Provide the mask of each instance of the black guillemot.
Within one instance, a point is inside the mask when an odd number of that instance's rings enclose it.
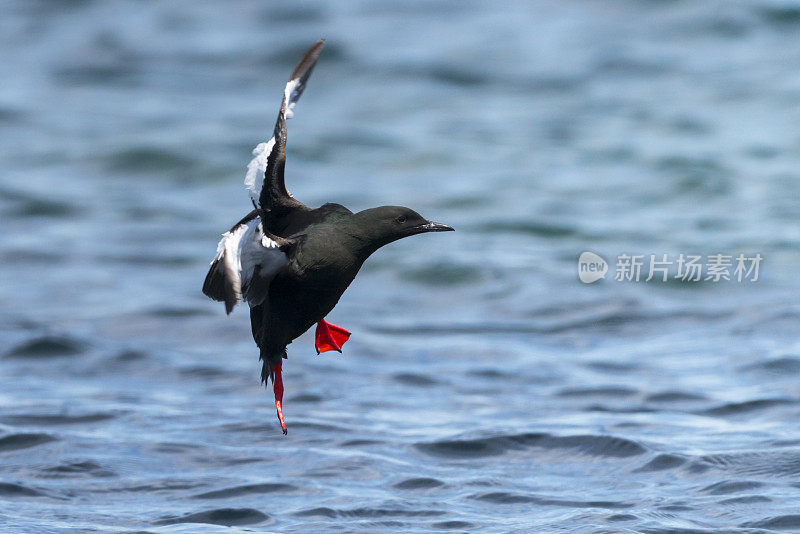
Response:
[[[286,119],[293,117],[293,110],[315,65],[324,43],[320,40],[306,52],[292,73],[286,85],[272,139],[257,146],[244,182],[249,190],[254,209],[223,235],[203,286],[203,293],[212,299],[224,302],[228,314],[241,299],[249,304],[253,338],[260,350],[262,383],[272,378],[277,413],[283,433],[287,433],[282,407],[283,387],[281,369],[287,345],[316,323],[315,347],[318,353],[333,350],[339,351],[350,335],[348,331],[324,320],[353,280],[366,259],[380,247],[405,237],[427,232],[452,231],[450,226],[427,220],[408,207],[384,206],[353,213],[342,205],[329,202],[316,209],[309,208],[292,197],[286,189],[284,178],[286,135]]]

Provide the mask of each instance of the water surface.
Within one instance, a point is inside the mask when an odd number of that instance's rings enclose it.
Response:
[[[0,2],[0,218],[0,523],[7,532],[386,532],[776,532],[800,530],[800,409],[798,321],[800,101],[800,8],[787,2],[538,1],[534,2],[307,2],[270,6],[255,3],[6,1]],[[287,181],[295,196],[313,207],[332,200],[357,210],[382,204],[405,204],[458,230],[396,242],[372,257],[329,318],[354,332],[343,353],[315,356],[310,333],[292,343],[285,368],[287,437],[281,436],[269,393],[259,383],[259,366],[246,311],[229,316],[199,291],[220,234],[250,208],[242,183],[251,148],[271,131],[284,81],[302,51],[322,35],[327,46],[289,129]],[[761,254],[765,259],[758,283],[578,282],[575,260],[585,249],[601,254]]]

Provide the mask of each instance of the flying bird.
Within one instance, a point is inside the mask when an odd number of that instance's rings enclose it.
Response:
[[[245,181],[254,209],[223,234],[203,286],[203,293],[212,299],[223,302],[228,315],[241,300],[249,305],[253,338],[260,351],[262,383],[272,380],[277,414],[283,433],[287,433],[282,407],[283,384],[281,371],[287,345],[316,324],[315,346],[318,353],[334,350],[338,351],[351,335],[346,329],[325,321],[368,257],[383,246],[402,238],[428,232],[453,231],[450,226],[427,220],[410,208],[398,206],[383,206],[354,213],[340,204],[327,203],[314,210],[297,200],[288,192],[284,179],[286,134],[286,120],[291,117],[325,43],[321,40],[308,49],[293,71],[285,88],[272,138],[253,149],[254,158],[248,166]]]

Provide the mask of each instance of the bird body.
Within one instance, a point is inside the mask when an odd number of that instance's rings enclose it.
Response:
[[[286,86],[272,140],[257,145],[245,179],[255,208],[223,235],[203,287],[203,292],[212,299],[224,302],[228,314],[241,299],[249,303],[253,338],[259,348],[262,362],[262,382],[272,378],[277,412],[284,434],[286,429],[282,411],[282,359],[286,357],[286,346],[316,323],[315,345],[318,353],[341,348],[350,335],[346,330],[323,320],[333,309],[368,257],[384,245],[407,236],[428,232],[453,230],[448,226],[426,220],[413,210],[400,206],[383,206],[354,213],[342,205],[331,203],[312,209],[294,199],[287,191],[284,183],[286,120],[290,117],[323,46],[321,40],[309,49],[293,72]]]

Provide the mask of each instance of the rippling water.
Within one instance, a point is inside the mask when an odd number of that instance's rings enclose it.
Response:
[[[800,344],[797,340],[799,246],[800,4],[780,1],[303,2],[268,6],[258,2],[6,1],[0,19],[0,274],[0,524],[6,532],[457,531],[482,532],[756,532],[800,530]],[[329,318],[355,332],[342,355],[315,355],[308,333],[291,345],[285,371],[288,437],[279,432],[270,394],[259,383],[259,366],[244,312],[228,317],[199,291],[218,238],[250,205],[241,183],[251,148],[271,131],[284,80],[302,51],[322,35],[328,44],[289,129],[288,179],[295,196],[313,206],[334,200],[356,210],[382,204],[406,204],[459,230],[396,242],[372,257]],[[763,254],[757,283],[603,282],[585,286],[576,279],[576,259],[586,249],[610,260],[620,254]]]

